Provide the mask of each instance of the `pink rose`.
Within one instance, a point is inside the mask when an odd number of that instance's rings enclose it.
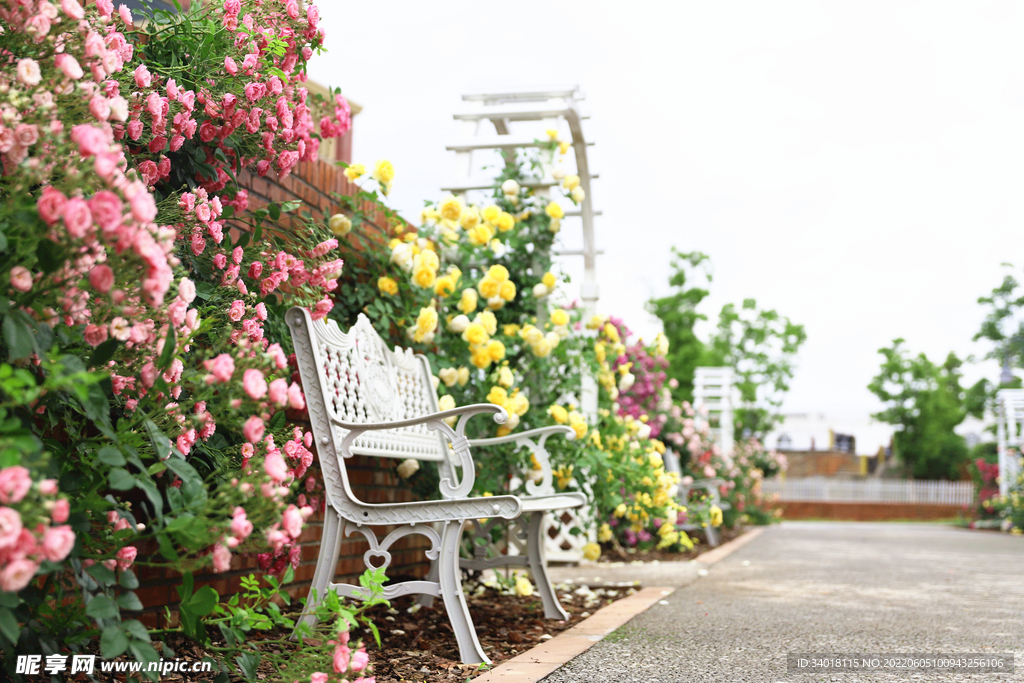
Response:
[[[3,570],[0,570],[0,590],[12,593],[19,591],[24,588],[30,583],[36,572],[38,565],[33,561],[26,559],[21,559],[10,562]]]
[[[149,88],[152,82],[152,76],[145,65],[139,65],[134,72],[134,79],[138,87],[143,88]]]
[[[267,454],[264,463],[264,470],[269,477],[274,481],[279,483],[285,480],[289,473],[288,468],[279,450],[275,449]],[[253,420],[259,418],[249,418]]]
[[[22,531],[23,527],[22,521],[19,513],[15,509],[4,507],[0,507],[0,550],[11,548],[16,546]]]
[[[91,197],[88,203],[93,219],[106,234],[120,226],[123,215],[123,204],[116,194],[107,190],[101,190]]]
[[[11,270],[10,277],[11,287],[18,291],[27,292],[31,290],[33,285],[33,280],[31,272],[26,268],[22,266],[16,266]]]
[[[111,268],[104,264],[95,266],[90,272],[89,279],[90,284],[98,291],[105,294],[109,292],[114,283],[114,274]]]
[[[351,650],[343,643],[339,642],[336,646],[333,655],[333,667],[336,673],[346,673],[349,667]]]
[[[47,185],[43,190],[37,202],[37,211],[44,222],[51,226],[55,224],[62,216],[67,199],[65,195],[54,187]]]
[[[122,571],[129,569],[135,560],[137,555],[137,548],[134,546],[125,546],[118,551],[116,555],[117,561],[117,567]]]
[[[303,518],[301,513],[295,505],[289,505],[282,517],[282,527],[293,539],[297,539],[301,534],[303,523]]]
[[[239,300],[235,300],[231,305],[228,311],[228,317],[233,321],[237,322],[245,315],[245,305],[243,301]]]
[[[38,127],[34,124],[18,124],[15,129],[15,138],[18,144],[23,147],[28,147],[33,145],[39,140]]]
[[[299,385],[293,382],[288,389],[288,399],[289,407],[295,410],[302,410],[305,406],[304,397]]]
[[[108,334],[106,326],[90,325],[86,327],[84,334],[85,340],[90,346],[96,347],[106,341]]]
[[[80,124],[72,127],[71,138],[75,143],[79,145],[79,151],[82,156],[93,156],[99,154],[108,150],[110,142],[107,133],[100,129],[88,124]]]
[[[129,136],[133,141],[138,140],[142,133],[143,129],[143,125],[141,121],[136,119],[129,122],[127,126],[127,131]]]
[[[328,674],[320,672],[314,672],[311,676],[310,683],[328,683],[329,679]]]
[[[243,435],[247,441],[254,444],[260,441],[264,435],[265,427],[263,420],[256,416],[250,416],[243,425]]]
[[[17,79],[26,86],[33,87],[39,84],[41,80],[41,72],[38,64],[34,59],[27,58],[25,59],[20,59],[17,64],[16,71]]]
[[[38,488],[41,495],[50,496],[56,495],[59,491],[58,483],[56,479],[46,479],[39,482]]]
[[[230,56],[226,56],[224,61],[224,65],[226,70],[229,74],[233,76],[237,74],[238,68],[234,60]]]
[[[240,541],[248,537],[252,532],[254,528],[252,522],[247,519],[244,509],[238,507],[235,511],[231,525],[232,534]]]
[[[66,202],[63,214],[63,219],[69,235],[74,238],[80,238],[84,237],[92,226],[92,214],[86,201],[80,198],[72,198]]]
[[[110,17],[113,12],[113,5],[112,0],[97,0],[96,4],[99,14],[104,17]]]
[[[288,402],[288,381],[282,378],[279,378],[272,381],[269,386],[269,397],[272,402],[280,407],[284,407]]]
[[[61,498],[56,501],[51,511],[51,519],[56,523],[60,524],[66,522],[69,516],[70,510],[69,500]]]
[[[132,215],[139,221],[146,223],[152,222],[155,218],[157,213],[157,209],[154,198],[146,191],[140,191],[131,197],[130,202]]]
[[[0,470],[0,503],[8,504],[17,503],[21,501],[31,488],[32,482],[29,471],[25,467],[19,466],[13,466]]]
[[[261,371],[257,369],[247,369],[243,375],[243,385],[244,389],[249,396],[256,400],[262,399],[267,394],[267,384]]]
[[[353,671],[358,672],[364,670],[367,666],[369,662],[369,657],[364,648],[361,648],[352,654],[351,665]]]
[[[15,143],[14,130],[0,125],[0,153],[6,153],[14,147]]]
[[[212,555],[214,571],[218,573],[226,572],[230,569],[231,559],[231,553],[227,546],[219,543],[215,545]]]
[[[229,381],[235,369],[233,358],[229,354],[223,353],[213,359],[205,361],[204,365],[207,371],[211,372],[215,382],[223,383]]]
[[[55,58],[55,63],[58,69],[68,78],[75,80],[81,79],[84,75],[84,71],[75,57],[69,54],[58,54]]]
[[[68,525],[61,525],[63,526],[52,527],[46,530],[42,542],[42,553],[45,558],[53,562],[59,562],[66,558],[74,546],[75,542],[75,534]]]
[[[187,304],[190,304],[196,298],[196,288],[194,283],[188,278],[182,278],[179,283],[179,298]]]
[[[75,0],[62,0],[62,9],[65,14],[76,21],[82,19],[84,16],[84,11],[81,5]]]

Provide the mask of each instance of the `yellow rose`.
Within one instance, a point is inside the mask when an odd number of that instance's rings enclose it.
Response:
[[[559,308],[552,311],[550,321],[557,326],[563,326],[569,324],[569,314],[564,310]]]
[[[621,518],[626,514],[627,510],[627,506],[623,503],[615,507],[614,513],[616,517]]]
[[[548,414],[559,424],[565,424],[568,420],[568,411],[563,407],[557,404],[549,407]]]
[[[470,207],[464,211],[459,221],[461,226],[466,230],[469,230],[477,226],[481,220],[480,212],[474,207]]]
[[[529,401],[525,395],[521,393],[517,393],[509,399],[508,410],[518,416],[524,415],[529,409],[530,405]]]
[[[445,297],[453,293],[456,285],[455,279],[450,275],[446,275],[436,279],[434,286],[435,295]]]
[[[458,305],[458,309],[467,315],[476,310],[478,299],[477,293],[474,289],[468,288],[463,290],[460,301]]]
[[[543,340],[543,332],[534,326],[527,324],[522,329],[520,332],[520,336],[529,344],[535,344]]]
[[[360,177],[365,174],[366,170],[364,164],[351,164],[346,167],[343,172],[347,179],[353,182]]]
[[[417,318],[414,337],[415,342],[422,342],[428,335],[432,335],[437,328],[438,318],[436,310],[431,307],[422,308]]]
[[[352,222],[346,215],[338,213],[331,216],[329,220],[329,228],[336,237],[344,237],[349,234],[352,228]]]
[[[499,369],[497,383],[507,389],[507,388],[511,387],[514,382],[514,376],[511,370],[506,366],[504,366]]]
[[[439,259],[435,251],[433,251],[433,243],[427,242],[424,246],[424,250],[420,253],[418,265],[436,271],[439,266]],[[415,263],[413,267],[417,267]]]
[[[550,139],[555,140],[557,140],[558,136],[558,132],[557,129],[547,129],[547,131],[546,132]]]
[[[515,594],[520,597],[529,597],[533,595],[534,589],[532,583],[524,576],[519,576],[516,580],[514,590]]]
[[[395,172],[393,164],[387,160],[381,160],[376,162],[375,169],[372,175],[373,178],[383,184],[390,184],[394,178]]]
[[[576,189],[580,184],[580,179],[578,175],[572,174],[567,176],[563,179],[562,184],[563,188],[569,191]]]
[[[470,372],[467,368],[463,366],[458,369],[457,376],[457,381],[460,386],[464,387],[468,382],[470,378]]]
[[[398,291],[398,284],[394,279],[385,276],[378,278],[377,285],[380,292],[387,295],[395,295]]]
[[[440,411],[444,411],[454,409],[456,405],[454,398],[450,395],[444,395],[439,398],[438,403],[438,407]]]
[[[483,210],[483,219],[490,224],[495,224],[502,212],[500,208],[496,205],[490,205]]]
[[[503,407],[506,407],[508,400],[508,395],[505,388],[498,386],[493,386],[486,397],[486,399],[489,403]]]
[[[583,554],[584,558],[590,561],[597,561],[600,557],[602,552],[600,546],[595,543],[588,543],[583,548]]]
[[[556,276],[550,272],[546,272],[542,278],[542,283],[550,290],[554,288],[557,282]]]
[[[502,211],[498,216],[496,224],[499,231],[506,232],[512,229],[515,224],[515,220],[513,216],[506,212]]]
[[[493,265],[488,270],[486,277],[491,279],[500,284],[509,279],[509,271],[503,265]]]
[[[457,382],[458,372],[455,368],[443,368],[438,373],[438,378],[448,387],[452,387]]]
[[[501,284],[499,291],[499,296],[506,301],[512,301],[516,295],[516,286],[511,280],[507,280]]]
[[[560,154],[565,155],[572,145],[568,141],[563,141],[559,143],[559,148]]]
[[[501,361],[505,356],[505,346],[500,341],[491,339],[487,344],[487,352],[493,361]]]
[[[599,542],[603,542],[601,543],[612,541],[613,533],[609,524],[607,523],[602,523],[598,531],[597,537]]]
[[[611,323],[609,322],[604,324],[603,332],[612,342],[617,343],[621,340],[617,328]]]
[[[483,325],[477,322],[472,322],[465,330],[462,335],[463,340],[471,344],[476,345],[486,344],[489,340],[489,336]]]
[[[490,227],[485,224],[481,224],[472,228],[467,231],[467,237],[470,243],[476,246],[486,246],[493,237],[493,234]]]
[[[710,515],[710,522],[712,526],[718,526],[722,525],[723,521],[723,513],[721,509],[717,506],[712,505],[709,511]]]
[[[549,341],[542,337],[539,341],[531,345],[531,350],[534,355],[538,357],[546,357],[550,354],[552,347]]]
[[[556,202],[549,202],[545,209],[545,213],[551,218],[554,219],[562,219],[564,216],[564,211],[560,205]]]
[[[471,364],[480,369],[485,369],[491,365],[492,361],[486,345],[472,345],[470,348],[470,360]]]
[[[434,285],[436,278],[436,272],[430,268],[419,267],[414,270],[412,279],[414,284],[424,289],[432,287]]]
[[[464,206],[461,200],[451,195],[443,201],[440,206],[439,211],[442,217],[447,220],[453,221],[459,221],[464,211]]]
[[[478,289],[480,293],[485,299],[489,299],[498,295],[500,288],[500,283],[489,277],[485,277],[478,283]]]
[[[503,335],[508,336],[514,336],[518,333],[520,328],[519,325],[513,324],[506,324],[502,326],[502,330]]]
[[[495,335],[497,330],[497,320],[493,313],[489,311],[483,311],[475,318],[474,322],[477,322],[482,325],[489,335]]]

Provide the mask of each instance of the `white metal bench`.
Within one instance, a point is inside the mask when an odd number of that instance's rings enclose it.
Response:
[[[360,600],[365,596],[359,586],[333,582],[342,537],[358,531],[371,545],[364,555],[366,567],[387,567],[391,561],[389,549],[396,540],[411,534],[422,534],[432,543],[425,553],[434,563],[427,579],[388,584],[383,591],[387,599],[418,593],[428,601],[441,596],[459,645],[461,659],[467,663],[490,662],[480,645],[461,589],[460,547],[464,524],[497,519],[517,529],[525,555],[478,556],[461,561],[466,569],[519,565],[529,567],[548,618],[567,619],[548,579],[544,554],[544,512],[584,505],[583,493],[555,493],[545,440],[555,433],[574,439],[573,429],[563,426],[539,428],[497,438],[470,440],[464,434],[469,417],[488,412],[499,425],[508,419],[504,408],[490,404],[475,404],[440,412],[428,359],[407,349],[390,351],[363,314],[346,334],[332,321],[314,322],[305,308],[291,308],[287,314],[326,490],[327,507],[320,549],[303,623],[315,625],[311,601],[329,589]],[[373,504],[360,501],[353,493],[346,472],[345,459],[356,454],[435,462],[439,470],[441,499],[420,502]],[[542,468],[540,482],[526,482],[527,496],[470,497],[476,474],[471,448],[511,443],[530,450]],[[372,527],[395,526],[381,541]],[[444,421],[449,418],[459,418],[454,429]]]
[[[703,489],[712,504],[724,510],[732,507],[729,503],[721,500],[720,493],[720,487],[726,483],[721,479],[699,479],[687,484],[682,483],[678,484],[677,499],[681,505],[686,506],[691,505],[690,493],[695,490]],[[720,542],[720,533],[718,527],[710,524],[706,526],[688,523],[678,527],[685,531],[693,530],[704,531],[709,547],[717,547]],[[666,471],[682,475],[678,454],[668,448],[664,455],[664,459]]]

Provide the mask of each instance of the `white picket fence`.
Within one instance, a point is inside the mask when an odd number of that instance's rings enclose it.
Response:
[[[975,497],[974,482],[954,481],[890,480],[868,479],[833,479],[822,477],[803,478],[772,479],[762,482],[762,492],[768,495],[778,494],[781,501],[842,502],[954,505],[966,505],[972,503]]]

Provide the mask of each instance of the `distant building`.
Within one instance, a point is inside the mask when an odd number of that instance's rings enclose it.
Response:
[[[889,448],[894,430],[892,426],[866,418],[832,418],[823,413],[790,413],[784,415],[784,422],[766,437],[765,442],[766,447],[787,451],[826,451],[856,455],[876,456],[880,448]]]

